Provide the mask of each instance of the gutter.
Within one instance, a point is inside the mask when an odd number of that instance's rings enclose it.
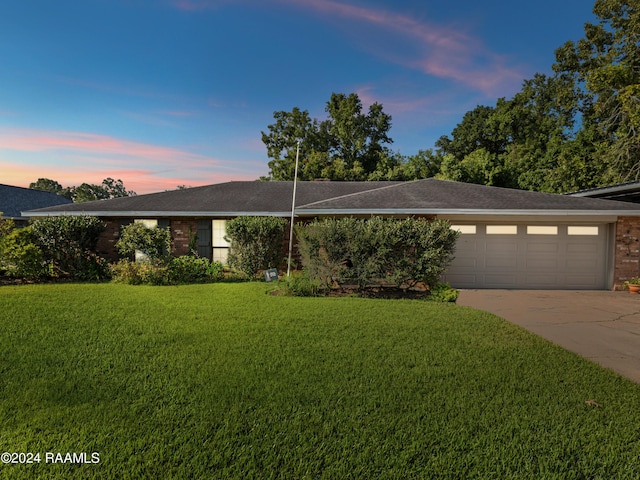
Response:
[[[264,211],[260,212],[244,211],[239,212],[235,211],[228,212],[198,211],[75,211],[48,211],[44,212],[32,211],[21,212],[24,217],[31,217],[72,216],[120,217],[129,218],[169,217],[225,217],[248,216],[265,216],[288,217],[291,212],[274,212]]]

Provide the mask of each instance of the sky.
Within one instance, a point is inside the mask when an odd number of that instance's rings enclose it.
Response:
[[[101,183],[104,178],[122,179],[126,188],[140,194],[238,180],[254,180],[269,173],[268,158],[260,135],[274,122],[273,113],[298,107],[321,121],[326,117],[325,106],[332,93],[357,93],[366,111],[373,102],[381,103],[384,111],[392,116],[392,150],[408,156],[433,147],[439,136],[450,135],[465,113],[479,105],[494,105],[497,98],[513,96],[534,73],[550,73],[555,50],[567,41],[582,39],[584,22],[593,21],[591,0],[453,0],[20,0],[0,3],[0,183],[25,187],[39,178],[51,178],[65,187],[88,183]]]

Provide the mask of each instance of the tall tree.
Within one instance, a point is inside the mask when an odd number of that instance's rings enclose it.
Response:
[[[555,71],[570,76],[583,93],[581,108],[581,115],[592,125],[596,125],[600,138],[594,140],[602,143],[599,160],[608,164],[608,181],[640,180],[640,3],[636,0],[596,0],[593,12],[599,20],[596,24],[585,23],[585,37],[577,42],[569,41],[556,51]]]
[[[269,158],[269,178],[273,180],[289,180],[293,178],[295,157],[298,143],[300,144],[300,158],[299,179],[312,180],[320,176],[336,180],[365,180],[376,168],[379,162],[386,160],[390,153],[386,145],[392,143],[389,133],[391,126],[391,116],[385,113],[381,104],[375,103],[370,106],[366,114],[362,112],[363,107],[358,95],[354,93],[347,95],[333,93],[326,105],[327,119],[320,121],[310,117],[308,111],[295,107],[291,112],[281,111],[274,113],[275,123],[268,126],[269,133],[262,132],[262,140],[266,147]]]

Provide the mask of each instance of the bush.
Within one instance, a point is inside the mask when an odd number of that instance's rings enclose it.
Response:
[[[211,262],[207,259],[193,256],[180,256],[167,261],[146,259],[139,261],[132,261],[128,259],[123,259],[111,266],[111,272],[114,282],[135,285],[172,285],[190,283],[205,283],[214,282],[222,279],[224,275],[223,267],[220,262]]]
[[[30,226],[33,242],[42,251],[43,259],[48,265],[53,275],[82,280],[95,280],[104,278],[108,276],[108,270],[106,262],[96,254],[95,250],[100,235],[104,230],[104,225],[100,219],[90,216],[62,216],[56,217],[39,218],[33,221]]]
[[[430,295],[427,297],[430,301],[446,303],[451,302],[456,302],[459,294],[458,290],[453,288],[447,283],[439,282],[430,288]]]
[[[169,285],[169,278],[168,267],[160,262],[147,260],[141,261],[132,261],[127,259],[123,259],[115,264],[111,265],[111,273],[114,282],[135,285]]]
[[[222,279],[224,274],[223,265],[219,262],[210,262],[207,258],[203,258],[195,256],[188,255],[174,258],[169,262],[169,281],[172,283],[204,283],[213,282]]]
[[[116,243],[116,247],[123,256],[133,256],[136,252],[140,252],[147,257],[149,261],[162,260],[166,260],[170,254],[171,250],[171,236],[169,228],[147,227],[141,223],[133,223],[123,227],[120,237]]]
[[[284,235],[287,224],[286,220],[276,217],[248,217],[238,217],[227,222],[226,229],[227,236],[232,245],[228,259],[230,266],[242,272],[249,277],[253,277],[261,270],[277,267],[283,258],[283,249]]]
[[[314,297],[322,295],[325,288],[318,280],[312,279],[304,272],[298,272],[289,277],[285,277],[279,280],[277,284],[277,289],[278,293],[287,296]]]
[[[419,283],[435,285],[446,268],[453,252],[458,233],[450,229],[450,224],[443,220],[426,221],[412,218],[402,220],[373,217],[367,220],[350,218],[321,220],[296,228],[302,264],[311,277],[334,287],[351,284],[364,288],[369,286],[389,284],[407,290]]]
[[[30,227],[18,229],[3,228],[10,226],[7,220],[3,221],[2,235],[0,238],[0,269],[8,276],[19,278],[24,278],[36,280],[48,276],[50,272],[49,268],[45,264],[43,254],[40,248],[33,243],[33,235]]]

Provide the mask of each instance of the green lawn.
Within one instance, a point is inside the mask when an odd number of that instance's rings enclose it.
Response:
[[[253,283],[165,287],[75,284],[0,287],[0,452],[40,452],[42,463],[0,465],[0,478],[133,478],[364,478],[640,478],[640,387],[489,314],[452,305],[410,301],[345,298],[299,298],[266,296],[267,284]],[[45,463],[47,453],[99,453],[99,463],[82,465]]]

